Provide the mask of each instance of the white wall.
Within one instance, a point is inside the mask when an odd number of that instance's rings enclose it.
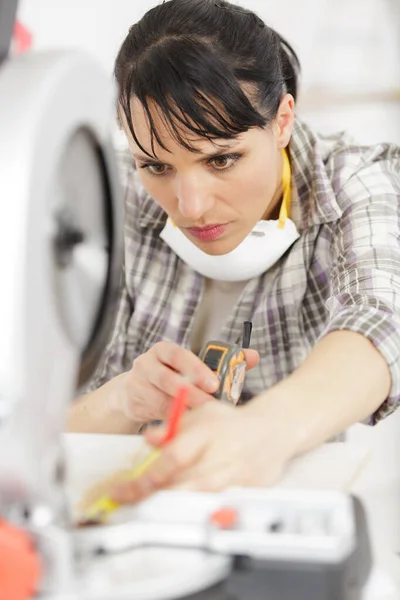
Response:
[[[398,73],[399,59],[396,47],[400,13],[398,0],[304,0],[233,0],[234,3],[243,5],[255,11],[269,24],[275,27],[292,42],[299,53],[304,66],[304,78],[306,86],[310,83],[336,84],[349,86],[384,87],[391,84],[392,77]],[[129,26],[138,20],[146,11],[158,3],[150,0],[21,0],[19,13],[20,17],[33,32],[36,48],[45,48],[63,46],[84,48],[98,57],[107,69],[111,69],[115,53]]]
[[[120,45],[128,31],[129,26],[138,20],[154,3],[133,0],[21,0],[19,11],[19,17],[34,35],[34,48],[39,49],[64,48],[79,48],[87,51],[96,56],[108,71],[112,71],[114,58]]]
[[[400,0],[302,0],[233,0],[257,12],[265,21],[278,29],[292,43],[299,54],[303,67],[302,89],[304,93],[304,105],[302,113],[309,122],[322,131],[348,129],[361,141],[367,143],[379,140],[400,142],[400,101],[384,102],[368,101],[368,96],[387,90],[400,89]],[[31,30],[34,36],[34,47],[38,49],[72,47],[84,49],[96,57],[111,74],[115,55],[130,26],[157,2],[150,0],[21,0],[19,14],[20,18]],[[361,100],[351,106],[344,104],[338,106],[324,99],[308,108],[318,90],[331,88],[341,95],[351,92],[362,92]]]

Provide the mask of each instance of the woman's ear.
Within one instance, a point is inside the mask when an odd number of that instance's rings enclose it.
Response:
[[[280,103],[273,125],[273,129],[276,142],[278,148],[285,148],[289,143],[293,131],[295,112],[295,102],[293,96],[290,94],[285,94]]]

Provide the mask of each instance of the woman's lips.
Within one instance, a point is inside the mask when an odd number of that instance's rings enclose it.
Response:
[[[227,223],[225,224],[215,224],[211,225],[201,228],[196,227],[192,228],[186,228],[186,229],[190,235],[202,241],[211,241],[216,239],[220,237],[225,231],[228,225]]]

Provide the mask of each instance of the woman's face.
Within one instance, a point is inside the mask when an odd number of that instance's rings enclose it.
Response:
[[[282,165],[281,149],[288,144],[293,126],[293,98],[287,94],[282,101],[276,118],[271,125],[263,129],[254,128],[230,140],[220,139],[212,142],[188,132],[186,137],[199,152],[194,153],[179,145],[159,116],[153,110],[153,116],[157,130],[168,151],[156,145],[155,150],[158,159],[149,158],[141,151],[125,128],[131,151],[136,162],[141,181],[145,189],[189,239],[204,252],[213,255],[225,254],[239,245],[260,219],[274,217],[280,201]],[[135,133],[142,146],[150,153],[151,145],[150,129],[142,106],[136,98],[132,103],[132,116]]]

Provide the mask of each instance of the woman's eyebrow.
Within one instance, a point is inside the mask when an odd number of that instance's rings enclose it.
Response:
[[[217,150],[213,152],[209,153],[199,153],[200,155],[196,162],[201,162],[206,159],[210,159],[219,157],[225,153],[228,152],[233,152],[234,148],[234,144],[230,143],[232,144],[221,145],[223,146],[217,146]]]
[[[237,145],[240,142],[237,140],[232,140],[229,144],[219,145],[215,145],[216,150],[212,152],[203,152],[197,151],[196,153],[199,157],[195,162],[201,162],[206,159],[210,159],[218,157],[222,154],[226,152],[233,151],[233,146]],[[150,157],[146,155],[138,153],[133,153],[134,158],[143,162],[152,163],[158,162],[162,163],[162,161],[156,158]]]
[[[139,160],[143,162],[162,162],[155,157],[153,157],[146,155],[138,153],[132,153],[132,155],[135,160]]]

